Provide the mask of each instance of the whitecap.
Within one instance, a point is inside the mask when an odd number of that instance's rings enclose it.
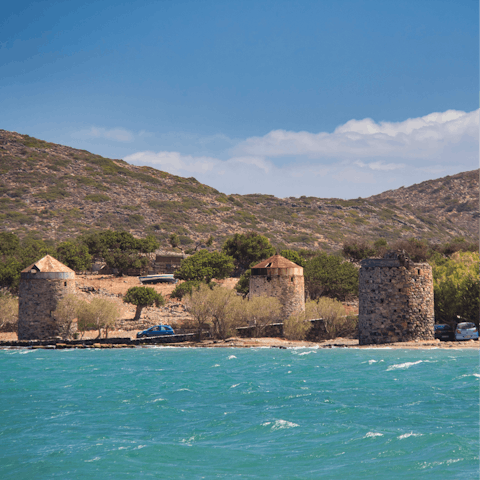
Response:
[[[373,438],[381,436],[383,436],[383,434],[382,433],[374,432],[369,432],[362,438]]]
[[[100,457],[94,457],[94,458],[89,460],[85,460],[86,463],[88,463],[100,460],[102,458]]]
[[[234,355],[230,355],[228,358],[229,360],[231,359],[235,359],[238,358]]]
[[[374,364],[372,363],[377,363],[377,361],[372,359],[373,360],[370,360],[368,361],[369,365]]]
[[[263,426],[267,426],[272,425],[271,428],[272,431],[283,429],[292,428],[298,427],[299,425],[295,423],[280,419],[281,420],[276,420],[272,423],[273,422],[266,422],[261,425]]]
[[[214,364],[216,365],[213,365],[213,368],[219,367],[222,365],[218,364]]]
[[[409,433],[408,433],[401,435],[396,438],[400,439],[404,439],[412,436],[414,437],[423,436],[423,434],[420,434],[411,432]]]
[[[153,402],[150,403],[162,402],[160,401],[164,401],[166,400],[162,398],[158,398],[151,401]]]
[[[306,351],[308,352],[304,352],[297,354],[300,356],[311,354],[316,352],[312,351]]]
[[[419,364],[424,362],[421,360],[414,362],[404,362],[406,363],[392,365],[387,368],[387,371],[389,371],[397,369],[405,369],[409,368],[414,365]]]
[[[235,384],[230,387],[230,388],[234,388],[240,385],[240,382],[239,384]]]

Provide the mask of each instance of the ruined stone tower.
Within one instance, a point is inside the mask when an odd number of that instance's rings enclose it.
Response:
[[[56,310],[57,302],[68,293],[75,293],[75,272],[51,256],[47,255],[22,271],[20,280],[19,297],[18,340],[37,339],[47,339],[58,335],[58,330],[56,322],[51,313]]]
[[[434,302],[432,268],[428,263],[413,263],[403,252],[389,252],[381,259],[367,259],[362,261],[359,276],[359,318],[358,323],[360,344],[377,344],[410,341],[415,340],[434,340]]]
[[[282,306],[282,317],[287,318],[292,314],[301,312],[305,310],[304,281],[303,268],[279,255],[275,255],[254,266],[251,270],[249,296],[268,296],[278,298]]]

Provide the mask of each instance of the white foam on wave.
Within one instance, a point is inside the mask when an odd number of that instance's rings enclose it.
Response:
[[[240,384],[235,384],[230,387],[231,388],[235,388],[241,384],[239,383]]]
[[[291,428],[299,427],[299,425],[295,423],[280,419],[281,420],[276,420],[273,422],[266,422],[261,425],[263,426],[267,426],[272,425],[271,428],[272,431],[277,430]]]
[[[374,432],[369,432],[362,438],[371,438],[380,437],[384,435],[382,433]]]
[[[406,369],[411,367],[411,366],[419,364],[424,362],[421,360],[414,362],[404,362],[406,363],[392,365],[387,368],[387,371],[389,371],[397,369]]]
[[[231,359],[235,359],[238,358],[234,355],[230,355],[228,358],[229,360]]]
[[[480,374],[472,373],[474,374],[466,374],[462,375],[459,377],[457,378],[473,377],[479,378],[480,376]]]
[[[306,352],[302,352],[297,355],[299,356],[308,355],[313,353],[317,353],[313,351],[308,351]]]
[[[415,433],[411,432],[400,435],[400,436],[396,437],[399,439],[403,439],[408,438],[412,436],[414,437],[423,436],[423,434]]]
[[[155,403],[165,401],[165,399],[163,398],[156,398],[158,399],[154,399],[151,403]]]
[[[94,462],[99,460],[102,458],[100,457],[94,457],[94,458],[89,460],[85,460],[86,463]]]

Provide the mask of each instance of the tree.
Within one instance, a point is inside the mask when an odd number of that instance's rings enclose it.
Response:
[[[57,324],[60,336],[65,340],[71,337],[76,330],[75,321],[77,319],[79,311],[83,308],[86,303],[74,294],[67,294],[57,303],[57,307],[53,314]]]
[[[191,294],[186,296],[184,300],[184,303],[187,310],[192,316],[197,326],[198,339],[201,340],[203,329],[208,325],[208,321],[210,317],[210,310],[208,304],[208,295],[211,289],[205,284],[201,284],[198,289],[194,289]]]
[[[169,237],[169,242],[172,248],[175,248],[179,246],[180,244],[180,240],[178,235],[174,233],[172,233]]]
[[[78,312],[78,328],[83,332],[87,329],[91,328],[99,330],[97,338],[100,338],[103,330],[106,338],[108,338],[108,330],[114,327],[117,320],[121,312],[121,308],[118,302],[111,300],[97,297],[92,299],[89,303],[84,301],[81,306]]]
[[[108,266],[118,270],[120,275],[132,268],[141,268],[147,265],[149,262],[148,258],[140,254],[142,254],[154,252],[160,245],[153,235],[149,235],[144,239],[137,239],[127,232],[117,232],[109,230],[103,232],[91,234],[81,237],[81,240],[88,248],[90,255],[99,258],[103,258]]]
[[[154,304],[158,307],[165,304],[165,301],[162,295],[156,292],[153,288],[149,287],[140,287],[138,286],[129,288],[123,300],[126,303],[130,303],[137,306],[135,315],[134,320],[139,320],[141,315],[143,308],[150,306]]]
[[[349,262],[342,261],[339,257],[322,252],[312,259],[308,261],[304,271],[305,285],[310,298],[314,299],[318,298],[322,295],[343,300],[351,296],[358,296],[358,271],[356,267]]]
[[[258,234],[254,232],[250,232],[246,234],[236,234],[231,238],[226,240],[223,246],[222,251],[233,258],[240,272],[242,273],[252,265],[257,263],[264,259],[271,257],[275,254],[275,249],[270,243],[267,237]]]
[[[255,337],[259,337],[264,334],[266,326],[272,323],[278,322],[281,314],[282,306],[280,302],[277,298],[273,297],[261,296],[243,300],[244,313],[249,325],[255,327],[254,331]]]
[[[56,258],[74,271],[84,271],[90,269],[92,262],[92,257],[88,251],[88,247],[84,244],[80,244],[69,241],[64,241],[57,246]]]
[[[18,237],[16,234],[8,232],[0,232],[0,255],[12,255],[16,253],[20,247],[20,242]]]
[[[218,286],[216,286],[207,293],[207,306],[212,323],[213,330],[213,334],[215,338],[225,339],[229,336],[238,320],[239,305],[242,301],[241,298],[236,295],[234,291],[229,289]]]
[[[437,323],[449,323],[453,326],[457,321],[457,315],[464,319],[478,324],[480,304],[480,279],[478,267],[479,259],[479,254],[475,252],[457,252],[452,254],[451,258],[443,258],[437,255],[432,263],[433,268],[435,317]]]
[[[209,252],[206,250],[201,250],[191,256],[182,260],[180,269],[175,272],[175,278],[188,281],[198,281],[210,283],[212,279],[224,279],[230,275],[234,268],[233,259],[224,253],[216,252]]]
[[[241,275],[236,285],[235,286],[235,290],[239,293],[243,295],[245,297],[249,292],[249,288],[251,273],[251,269],[248,269]]]
[[[304,268],[306,265],[306,261],[297,251],[293,250],[281,250],[280,255],[289,260]]]

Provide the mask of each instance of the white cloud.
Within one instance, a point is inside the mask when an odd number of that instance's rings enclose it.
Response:
[[[451,110],[441,113],[434,113],[418,118],[409,119],[402,122],[375,122],[371,119],[351,120],[335,129],[332,133],[323,132],[317,133],[274,130],[262,137],[250,137],[232,149],[233,153],[239,155],[252,155],[268,157],[295,156],[303,156],[307,158],[328,158],[377,157],[428,158],[440,154],[444,150],[446,145],[454,145],[460,143],[478,144],[479,110],[468,112]]]
[[[352,198],[380,193],[388,182],[388,188],[396,188],[429,179],[478,167],[478,136],[479,110],[470,113],[451,110],[399,122],[375,122],[370,119],[352,120],[338,127],[331,133],[322,132],[316,133],[275,130],[262,137],[252,137],[240,142],[230,150],[231,156],[224,160],[216,156],[186,155],[178,151],[140,152],[125,157],[125,161],[138,165],[150,165],[167,172],[186,177],[195,176],[198,180],[226,193],[260,193],[273,194],[280,197],[308,195],[322,197]]]

